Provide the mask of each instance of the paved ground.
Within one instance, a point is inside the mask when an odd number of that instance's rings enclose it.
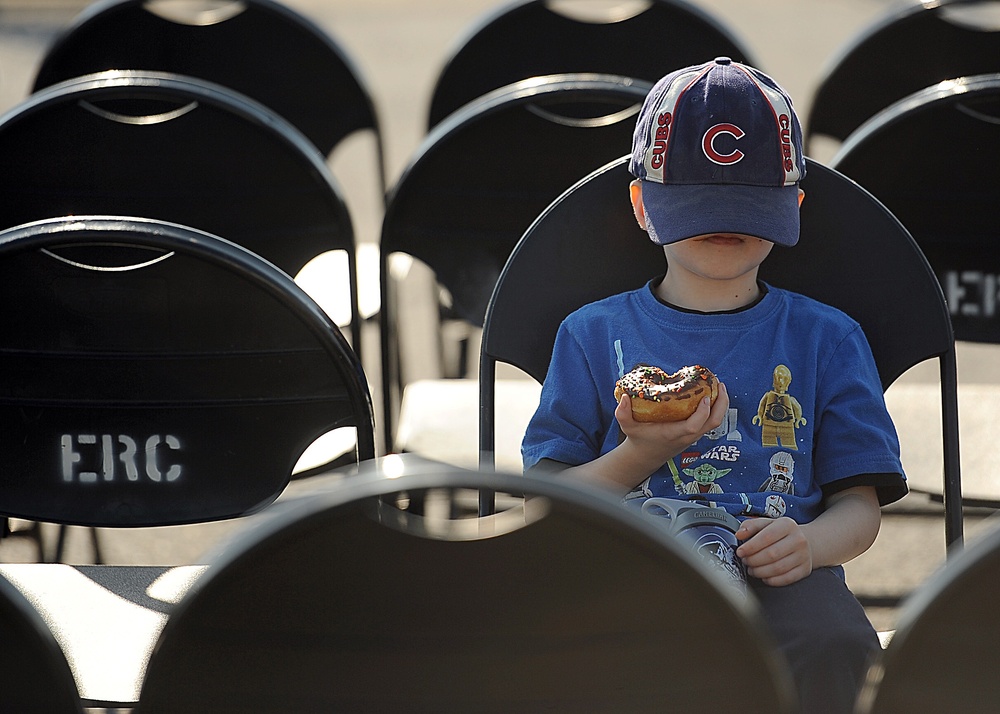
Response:
[[[386,144],[388,176],[394,181],[421,140],[431,86],[452,44],[474,20],[497,5],[496,0],[286,0],[336,37],[353,57],[372,90],[380,115]],[[697,4],[726,22],[754,51],[761,68],[773,75],[792,95],[802,116],[807,113],[810,95],[824,67],[839,47],[892,5],[886,0],[701,0]],[[872,550],[848,565],[849,580],[857,592],[868,597],[869,611],[878,628],[891,627],[895,617],[894,601],[919,586],[944,559],[944,542],[939,507],[920,495],[912,495],[886,514],[883,531]],[[5,111],[25,97],[46,44],[88,3],[68,0],[0,0],[0,111]],[[193,562],[234,525],[225,523],[172,529],[148,529],[101,533],[105,559],[113,563],[177,564]],[[361,243],[376,245],[381,215],[380,199],[371,167],[372,140],[360,134],[335,153],[331,165],[346,194]],[[963,381],[973,384],[996,382],[995,358],[989,350],[966,346],[961,356]],[[89,540],[84,529],[71,529],[67,554],[68,562],[90,562]],[[34,555],[26,539],[0,542],[0,561],[30,560]],[[967,525],[972,536],[988,512],[971,512]],[[377,362],[371,349],[366,366],[377,391]],[[937,473],[932,459],[920,458],[914,469]],[[832,149],[818,148],[813,157],[822,160],[832,155]],[[48,543],[54,543],[55,527],[45,526]],[[915,427],[932,428],[926,417]],[[923,372],[912,379],[924,382]]]

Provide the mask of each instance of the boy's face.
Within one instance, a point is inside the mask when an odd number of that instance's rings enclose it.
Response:
[[[759,266],[768,255],[774,244],[760,238],[739,234],[720,233],[697,236],[663,246],[670,270],[681,270],[701,278],[715,280],[732,280],[756,271]]]

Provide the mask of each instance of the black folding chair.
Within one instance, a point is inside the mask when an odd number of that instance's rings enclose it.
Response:
[[[516,83],[484,96],[438,125],[419,147],[391,193],[381,232],[382,374],[386,452],[390,449],[401,381],[389,260],[394,251],[408,254],[427,264],[450,294],[451,305],[446,315],[476,326],[481,325],[491,290],[511,250],[530,223],[556,196],[580,178],[617,155],[630,144],[635,115],[650,86],[631,79],[601,75],[559,75]]]
[[[994,711],[1000,698],[1000,684],[994,666],[996,645],[995,634],[1000,626],[1000,611],[997,607],[997,573],[1000,569],[1000,525],[993,517],[962,552],[950,559],[903,603],[893,637],[872,668],[859,698],[857,714],[894,714],[898,712],[925,714],[948,711],[983,714]]]
[[[348,297],[351,343],[360,352],[361,320],[358,309],[354,234],[351,219],[340,190],[318,151],[294,127],[261,105],[226,88],[189,77],[152,72],[109,72],[73,79],[34,94],[0,118],[0,153],[4,158],[4,171],[0,173],[0,228],[68,214],[105,214],[149,217],[195,227],[239,243],[294,277],[308,261],[328,251],[346,251],[349,277],[341,293]]]
[[[335,38],[289,6],[270,0],[244,0],[213,8],[207,4],[197,12],[164,0],[105,0],[91,4],[55,41],[44,56],[34,81],[34,92],[74,77],[109,70],[140,70],[169,72],[200,78],[233,89],[265,105],[301,131],[324,156],[329,156],[344,138],[359,130],[372,130],[376,143],[378,181],[384,196],[386,185],[383,144],[375,107],[368,88],[356,64]]]
[[[942,0],[933,2],[908,2],[899,4],[845,45],[831,61],[816,86],[805,125],[807,149],[817,135],[843,141],[863,123],[883,109],[911,94],[942,81],[968,75],[1000,71],[1000,27],[996,20],[996,3],[991,1]]]
[[[997,292],[997,281],[1000,276],[1000,223],[996,216],[996,197],[1000,179],[1000,167],[995,158],[1000,155],[1000,73],[952,79],[911,95],[872,118],[850,136],[830,165],[862,185],[890,209],[908,229],[928,259],[945,291],[957,340],[992,343],[1000,342],[1000,297]]]
[[[719,20],[696,5],[680,0],[654,0],[637,11],[603,5],[603,12],[596,16],[587,3],[567,3],[558,6],[544,0],[519,0],[505,4],[484,16],[459,40],[436,80],[430,103],[428,128],[432,128],[461,106],[495,89],[531,77],[562,73],[604,73],[636,78],[651,84],[671,71],[722,55],[756,66],[744,44]]]
[[[613,496],[550,480],[466,471],[391,455],[330,489],[315,492],[262,518],[213,557],[205,573],[173,610],[150,659],[136,712],[314,712],[318,711],[557,712],[718,712],[720,707],[757,712],[791,712],[793,697],[786,665],[774,649],[752,598],[743,599],[729,590],[656,522],[626,511]],[[444,492],[452,496],[484,487],[504,494],[505,509],[489,518],[450,519],[447,507],[417,515],[406,507],[415,494]],[[689,672],[693,662],[710,663],[712,686]]]
[[[988,366],[995,361],[986,350],[1000,342],[1000,282],[1000,226],[995,218],[996,188],[1000,183],[1000,169],[993,158],[1000,154],[1000,73],[953,79],[923,90],[880,112],[847,138],[831,165],[869,190],[903,222],[925,254],[944,290],[957,341],[980,344],[978,349],[967,343],[960,355],[962,422],[969,435],[968,444],[991,439],[994,433],[991,404],[998,372]],[[1000,507],[1000,487],[987,451],[968,448],[963,454],[963,496],[966,504]],[[906,413],[918,413],[922,392],[913,389],[898,406]],[[936,494],[935,479],[920,478],[913,487]],[[926,449],[926,440],[919,439],[917,448]]]
[[[761,267],[760,278],[776,286],[799,292],[843,310],[863,326],[874,354],[884,390],[912,365],[934,357],[939,360],[944,459],[945,530],[947,543],[961,542],[963,519],[959,469],[957,393],[954,340],[944,298],[924,256],[899,221],[868,193],[838,173],[810,160],[805,180],[800,243],[791,250],[774,249]],[[600,169],[576,185],[545,210],[524,235],[504,269],[492,297],[483,330],[480,365],[480,448],[483,466],[490,466],[493,456],[495,370],[498,361],[514,365],[541,383],[545,378],[558,325],[572,311],[585,304],[641,285],[665,271],[665,255],[638,227],[627,203],[629,175],[625,158]],[[486,494],[480,509],[488,512],[493,506]]]
[[[301,453],[320,436],[346,426],[356,430],[356,447],[344,458],[351,463],[375,457],[373,409],[361,365],[334,323],[287,275],[243,248],[202,231],[150,219],[74,216],[26,224],[0,232],[0,323],[5,326],[0,358],[0,472],[4,477],[0,515],[38,521],[99,527],[174,525],[232,518],[263,509],[283,490]]]
[[[21,592],[5,578],[0,577],[0,630],[3,634],[0,649],[0,710],[3,714],[36,713],[41,714],[83,714],[83,707],[71,669],[55,638],[37,612]]]

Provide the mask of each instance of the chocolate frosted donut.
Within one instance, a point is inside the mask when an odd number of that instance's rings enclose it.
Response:
[[[687,419],[697,408],[701,400],[708,395],[713,405],[718,395],[718,378],[708,369],[700,365],[686,366],[672,375],[657,367],[648,365],[638,365],[630,372],[619,379],[615,388],[615,400],[620,401],[622,393],[630,395],[633,417],[636,421],[645,422],[677,421]]]

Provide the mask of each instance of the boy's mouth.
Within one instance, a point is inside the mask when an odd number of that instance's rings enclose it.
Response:
[[[744,241],[743,237],[731,234],[711,234],[701,239],[713,245],[728,246],[733,246],[742,244]]]

